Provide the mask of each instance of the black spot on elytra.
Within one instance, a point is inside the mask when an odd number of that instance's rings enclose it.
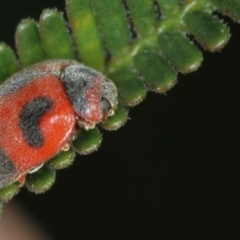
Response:
[[[16,170],[14,165],[10,158],[6,155],[2,149],[0,149],[0,190],[3,187],[7,186],[8,184],[12,182],[16,174]]]
[[[53,104],[51,100],[45,97],[38,97],[26,103],[21,110],[19,116],[19,125],[23,133],[25,140],[31,147],[35,147],[36,148],[42,146],[44,139],[38,125],[39,125],[39,121],[40,117],[46,113],[52,106]]]

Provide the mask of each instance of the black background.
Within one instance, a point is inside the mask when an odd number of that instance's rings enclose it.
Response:
[[[239,196],[240,148],[239,144],[240,122],[240,96],[239,92],[240,84],[240,26],[228,18],[224,19],[231,28],[232,37],[229,43],[221,53],[209,53],[204,51],[204,61],[202,66],[198,71],[185,76],[179,75],[179,84],[165,96],[149,92],[148,96],[144,102],[130,111],[130,119],[124,127],[115,132],[104,132],[104,138],[100,149],[91,155],[78,157],[73,166],[65,170],[57,172],[57,181],[51,190],[45,194],[37,196],[24,190],[15,198],[52,237],[57,240],[86,239],[209,239],[240,239]],[[64,0],[38,0],[9,0],[0,2],[0,40],[14,46],[14,32],[17,24],[22,18],[31,17],[38,19],[43,9],[56,6],[59,10],[64,10]]]

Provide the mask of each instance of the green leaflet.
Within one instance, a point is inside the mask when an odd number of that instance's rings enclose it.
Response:
[[[26,186],[28,190],[37,194],[43,193],[51,188],[55,181],[56,175],[55,171],[50,168],[46,165],[44,165],[44,166],[34,173],[30,174],[27,175],[26,180],[25,186]]]
[[[61,13],[54,9],[55,10],[45,10],[42,14],[40,18],[39,24],[39,28],[43,46],[47,54],[50,59],[76,59],[75,55],[73,45],[64,20]]]
[[[43,48],[41,40],[37,23],[34,20],[30,19],[26,19],[21,21],[17,27],[15,35],[15,38],[16,46],[18,54],[22,67],[25,67],[44,60],[46,59],[46,54]]]
[[[4,81],[19,69],[16,57],[13,52],[11,48],[4,43],[0,43],[0,83],[4,82]]]
[[[199,43],[205,48],[210,51],[214,51],[219,50],[226,44],[230,37],[229,31],[227,27],[215,17],[213,16],[209,13],[202,11],[198,10],[196,11],[190,12],[184,16],[184,21],[189,30],[194,36]]]
[[[74,40],[76,44],[78,54],[80,58],[85,64],[98,70],[103,70],[106,57],[103,43],[101,39],[101,35],[97,25],[97,21],[93,13],[93,9],[89,0],[66,0],[67,11],[70,24]]]

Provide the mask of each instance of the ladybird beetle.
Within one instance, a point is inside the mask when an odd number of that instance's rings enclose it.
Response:
[[[66,145],[70,144],[76,132],[82,127],[86,129],[94,128],[95,124],[104,121],[108,116],[113,114],[117,106],[117,90],[113,82],[108,79],[100,73],[78,62],[71,60],[48,60],[29,67],[15,74],[4,82],[0,87],[0,189],[16,181],[21,181],[26,174],[36,169],[60,151],[66,149]]]

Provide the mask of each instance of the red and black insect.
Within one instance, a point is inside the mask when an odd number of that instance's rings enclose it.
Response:
[[[70,144],[77,129],[83,127],[87,129],[94,127],[96,123],[104,121],[108,116],[113,114],[117,104],[117,91],[115,85],[108,79],[100,73],[81,64],[75,61],[67,60],[49,60],[29,67],[17,73],[3,83],[0,87],[0,189],[24,177],[29,172],[36,168],[48,160],[60,151]]]

